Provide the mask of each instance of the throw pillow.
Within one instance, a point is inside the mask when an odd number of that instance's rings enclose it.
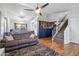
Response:
[[[33,38],[35,38],[35,34],[31,34],[30,37],[31,38],[35,39]]]
[[[8,40],[6,41],[10,41],[14,40],[11,34],[10,36],[6,36],[4,37]]]

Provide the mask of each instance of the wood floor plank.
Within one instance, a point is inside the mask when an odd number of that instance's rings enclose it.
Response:
[[[48,38],[43,38],[39,39],[39,42],[44,45],[48,46],[48,47],[53,49],[61,54],[61,55],[66,56],[79,56],[79,44],[75,43],[73,43],[65,44],[65,45],[61,43],[58,43],[54,41],[53,42],[51,37]]]

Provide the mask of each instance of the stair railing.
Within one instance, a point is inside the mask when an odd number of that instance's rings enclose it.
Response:
[[[53,34],[53,39],[54,39],[62,27],[63,26],[67,19],[66,15],[65,15],[62,20],[57,22],[59,24],[55,24],[58,25],[56,27],[56,31],[54,35]],[[59,18],[59,20],[60,20],[60,19]]]

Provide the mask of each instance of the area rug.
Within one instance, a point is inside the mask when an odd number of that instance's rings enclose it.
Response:
[[[7,56],[58,56],[60,55],[56,52],[54,51],[56,50],[51,49],[44,45],[38,44],[33,46],[32,46],[19,49],[11,51],[7,53],[4,54]]]

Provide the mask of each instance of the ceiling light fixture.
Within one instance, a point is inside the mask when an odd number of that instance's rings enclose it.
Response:
[[[19,16],[20,18],[24,18],[25,16],[24,12],[22,11],[21,11]]]
[[[36,8],[36,12],[35,10],[36,14],[42,13],[41,12],[41,8],[37,9]]]

